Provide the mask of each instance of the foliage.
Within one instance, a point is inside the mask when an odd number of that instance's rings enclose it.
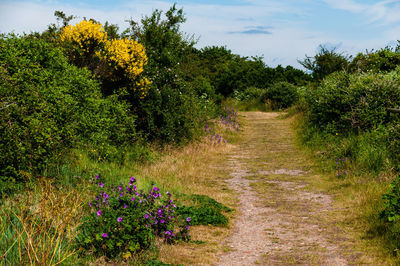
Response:
[[[365,72],[367,71],[382,72],[393,71],[396,67],[400,65],[400,51],[394,51],[387,47],[374,52],[374,51],[364,53],[359,53],[352,61],[349,66],[349,69],[354,72],[357,71]]]
[[[92,55],[107,42],[107,34],[101,24],[91,21],[83,20],[74,26],[69,25],[64,27],[62,32],[60,36],[61,41],[69,41],[76,45],[76,52],[80,55]]]
[[[138,115],[137,128],[145,133],[150,141],[170,142],[181,142],[193,138],[199,130],[201,122],[209,117],[212,102],[202,100],[196,92],[195,88],[183,80],[179,75],[178,66],[195,43],[192,38],[185,38],[183,33],[179,30],[180,26],[185,20],[182,9],[177,9],[174,4],[165,14],[166,18],[162,18],[162,11],[158,10],[154,11],[151,16],[146,16],[142,19],[140,24],[132,20],[130,22],[131,28],[125,32],[125,36],[129,36],[137,40],[145,46],[148,56],[148,65],[145,71],[145,75],[149,77],[152,84],[146,97],[140,101],[135,100],[131,101],[134,112]]]
[[[60,39],[74,64],[80,67],[87,67],[97,75],[102,81],[103,93],[108,94],[121,93],[121,90],[127,90],[126,92],[131,98],[138,94],[139,97],[144,97],[150,83],[149,80],[141,75],[147,62],[147,56],[143,46],[133,39],[125,38],[120,39],[115,38],[110,40],[107,37],[107,31],[116,37],[115,28],[107,23],[106,31],[101,24],[96,22],[84,20],[74,26],[69,25],[63,28],[60,34]]]
[[[319,45],[317,54],[314,57],[306,56],[306,58],[298,61],[301,65],[312,72],[312,76],[314,80],[319,81],[328,75],[334,72],[344,70],[346,69],[349,63],[349,58],[341,53],[336,52],[336,47],[330,49],[322,45]]]
[[[187,200],[192,203],[188,206],[185,205],[181,206],[177,206],[176,213],[182,216],[191,216],[191,225],[204,225],[225,226],[228,224],[228,220],[226,216],[221,212],[229,212],[233,210],[229,208],[209,197],[205,195],[200,195],[195,194],[183,196]]]
[[[386,221],[386,222],[390,222],[393,223],[399,221],[400,217],[400,178],[399,176],[390,184],[390,189],[387,193],[382,196],[384,201],[383,205],[384,209],[380,214],[380,217]]]
[[[124,68],[129,78],[134,79],[143,72],[143,68],[147,61],[147,57],[144,50],[143,46],[134,40],[124,39],[114,39],[106,43],[105,47],[106,53],[106,57],[109,61],[114,63],[116,70]]]
[[[400,82],[399,67],[396,70],[386,74],[363,73],[357,74],[350,74],[343,72],[336,72],[324,79],[318,87],[308,91],[307,99],[310,109],[310,121],[320,127],[327,127],[334,131],[366,130],[372,129],[380,124],[385,125],[397,119],[395,116],[388,112],[387,108],[400,106]]]
[[[175,211],[175,205],[171,199],[171,194],[167,192],[167,197],[163,199],[158,188],[153,186],[148,193],[144,193],[138,190],[135,184],[136,179],[131,177],[128,185],[122,184],[109,190],[104,187],[104,184],[98,176],[96,176],[99,188],[99,192],[94,201],[89,203],[91,210],[91,214],[85,218],[81,228],[81,232],[77,237],[77,243],[81,250],[93,252],[96,255],[103,255],[112,258],[122,254],[124,258],[129,258],[134,253],[149,248],[156,236],[162,237],[166,242],[171,243],[177,239],[190,240],[188,232],[191,220],[188,216],[183,223],[181,230],[177,232],[174,231]]]
[[[296,86],[293,85],[287,82],[277,82],[267,89],[263,96],[264,100],[270,100],[273,107],[273,109],[280,109],[287,108],[294,104],[298,99],[299,96],[297,90]]]
[[[134,118],[128,114],[128,109],[126,104],[113,98],[102,99],[98,82],[92,79],[89,71],[70,65],[61,51],[45,41],[30,37],[19,37],[10,35],[0,39],[0,135],[0,148],[2,152],[0,156],[0,171],[1,193],[6,191],[16,182],[30,179],[41,173],[49,164],[59,162],[70,149],[79,144],[89,145],[96,144],[97,148],[101,153],[102,158],[113,157],[108,147],[115,145],[123,147],[135,139]]]
[[[249,87],[242,91],[236,90],[233,94],[235,99],[239,101],[246,101],[258,98],[262,96],[265,92],[265,90],[263,89],[258,88],[254,87]]]

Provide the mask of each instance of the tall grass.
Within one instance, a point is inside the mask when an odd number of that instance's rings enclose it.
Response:
[[[208,154],[214,154],[230,148],[230,144],[222,143],[217,145],[209,141],[204,136],[204,142],[197,142],[179,147],[165,147],[161,149],[148,149],[141,152],[147,156],[143,161],[136,155],[131,156],[137,160],[127,160],[123,162],[112,162],[96,160],[91,154],[91,150],[76,149],[69,155],[66,163],[45,170],[43,178],[21,190],[21,194],[16,194],[0,203],[0,258],[0,265],[55,265],[60,264],[67,265],[85,263],[95,258],[89,257],[81,258],[77,256],[78,248],[74,241],[83,217],[87,215],[87,209],[88,199],[92,198],[94,192],[92,182],[95,175],[100,174],[107,183],[118,184],[132,176],[136,176],[138,181],[138,187],[147,190],[155,183],[163,192],[170,191],[173,195],[194,194],[208,194],[218,200],[227,196],[215,192],[219,189],[204,189],[214,182],[212,173],[207,170],[199,174],[199,169],[207,169],[203,166],[207,160]],[[230,141],[236,138],[236,131],[218,121],[210,122],[216,131]],[[155,255],[153,251],[146,255],[138,253],[138,259],[142,262]]]
[[[29,265],[55,265],[69,262],[73,258],[76,253],[74,245],[74,240],[77,233],[77,226],[83,214],[83,206],[86,197],[84,191],[71,190],[67,191],[62,191],[47,180],[41,180],[39,186],[36,187],[36,191],[27,192],[15,196],[14,200],[6,202],[1,208],[0,229],[0,256],[2,265],[16,265],[20,264]]]

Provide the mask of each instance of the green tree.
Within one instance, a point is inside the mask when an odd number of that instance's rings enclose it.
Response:
[[[302,60],[297,60],[301,65],[312,72],[312,76],[314,80],[319,81],[323,79],[326,76],[334,72],[344,70],[346,69],[349,63],[349,57],[342,53],[338,53],[336,47],[330,48],[325,47],[327,46],[319,45],[317,54],[314,57],[306,56],[306,58]]]

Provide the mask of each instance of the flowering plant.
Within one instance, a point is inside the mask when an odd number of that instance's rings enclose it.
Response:
[[[98,182],[98,193],[94,200],[88,204],[91,211],[90,215],[85,218],[81,227],[81,233],[77,238],[77,242],[81,250],[92,251],[97,255],[105,255],[111,258],[123,253],[125,258],[130,257],[133,252],[149,248],[156,236],[162,237],[167,243],[172,243],[177,239],[189,240],[188,232],[190,219],[189,216],[183,231],[175,232],[174,227],[176,221],[174,212],[176,207],[171,198],[171,194],[168,191],[163,199],[160,190],[155,185],[147,194],[137,190],[136,179],[132,176],[127,185],[122,185],[107,190],[103,182],[101,182],[99,176],[95,176]]]

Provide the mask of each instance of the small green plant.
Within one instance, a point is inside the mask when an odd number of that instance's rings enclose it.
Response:
[[[227,226],[229,219],[221,212],[229,212],[233,210],[229,208],[209,197],[205,195],[199,195],[195,194],[193,195],[185,195],[183,198],[191,202],[190,204],[177,207],[176,212],[178,215],[183,217],[190,216],[192,225],[202,225]]]
[[[337,177],[341,178],[345,178],[343,177],[347,176],[348,172],[345,168],[346,158],[339,158],[336,162],[336,172]]]
[[[396,176],[398,177],[392,182],[390,186],[390,190],[385,194],[383,196],[382,195],[384,203],[383,201],[384,210],[380,212],[380,218],[384,219],[387,222],[393,223],[399,221],[400,219],[400,176]]]
[[[110,258],[114,258],[123,253],[123,258],[129,258],[135,253],[149,248],[152,244],[156,236],[161,237],[168,243],[172,243],[178,240],[190,240],[189,231],[191,221],[190,217],[186,217],[185,221],[181,223],[180,230],[175,231],[176,222],[175,211],[176,207],[171,198],[171,194],[167,192],[166,197],[162,197],[160,190],[154,185],[148,193],[138,190],[135,184],[136,179],[132,176],[127,185],[122,185],[112,188],[107,188],[101,180],[99,176],[95,176],[98,183],[98,193],[94,200],[88,204],[91,211],[90,215],[85,218],[81,227],[81,232],[76,239],[80,250],[85,251],[90,251],[99,256],[104,255]]]

